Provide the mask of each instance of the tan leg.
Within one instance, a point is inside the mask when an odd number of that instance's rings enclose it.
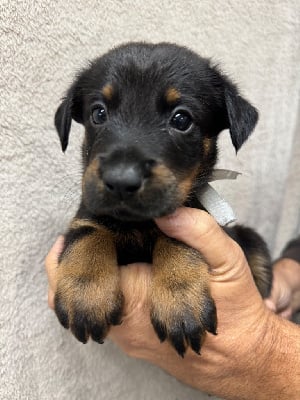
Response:
[[[105,228],[88,221],[78,219],[73,221],[70,229],[66,236],[66,245],[59,263],[57,274],[58,279],[57,290],[55,297],[55,310],[58,317],[63,326],[70,329],[79,341],[85,343],[89,337],[98,342],[102,342],[107,333],[110,324],[119,324],[121,315],[123,302],[123,297],[119,285],[119,270],[117,264],[116,250],[112,234]]]
[[[168,340],[182,357],[185,353],[187,346],[190,346],[195,352],[199,354],[202,341],[206,331],[215,334],[217,321],[214,302],[210,295],[209,286],[209,275],[207,265],[201,256],[198,252],[174,240],[161,236],[158,240],[154,249],[153,262],[153,277],[150,301],[151,315],[151,321],[161,341]]]

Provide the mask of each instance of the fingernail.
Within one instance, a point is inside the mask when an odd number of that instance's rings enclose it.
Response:
[[[52,248],[56,251],[59,252],[61,252],[63,248],[64,242],[64,237],[63,235],[59,235],[54,244]]]
[[[268,299],[265,300],[265,306],[266,304],[267,308],[273,312],[276,312],[276,307],[272,300]]]

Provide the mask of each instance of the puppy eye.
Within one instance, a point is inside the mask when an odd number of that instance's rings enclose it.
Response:
[[[107,113],[104,107],[102,106],[98,106],[94,108],[93,107],[92,114],[92,120],[94,124],[102,124],[106,122],[107,120]]]
[[[187,131],[190,127],[193,121],[192,118],[188,112],[183,110],[177,110],[170,121],[170,125],[174,128],[180,131]]]

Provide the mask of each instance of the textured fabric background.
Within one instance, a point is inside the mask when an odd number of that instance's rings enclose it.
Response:
[[[238,82],[244,94],[260,110],[260,121],[254,134],[236,157],[227,132],[222,133],[220,145],[220,165],[244,173],[236,182],[218,183],[218,188],[235,210],[240,221],[256,228],[266,239],[275,257],[288,239],[300,230],[300,139],[299,100],[300,78],[300,6],[298,0],[252,0],[245,2],[230,0],[174,1],[84,0],[31,1],[0,0],[0,68],[0,122],[1,126],[0,167],[1,198],[0,263],[0,399],[60,400],[103,399],[144,400],[209,399],[205,395],[186,387],[153,366],[127,357],[110,343],[81,345],[59,325],[54,314],[47,309],[47,283],[43,264],[44,258],[59,232],[63,232],[78,203],[80,187],[79,147],[82,137],[82,128],[74,123],[68,151],[63,156],[53,125],[53,116],[60,99],[75,73],[90,59],[118,44],[129,40],[170,41],[186,45],[221,64],[224,70]]]

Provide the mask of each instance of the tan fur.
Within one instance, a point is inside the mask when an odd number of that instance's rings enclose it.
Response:
[[[270,277],[267,266],[268,266],[269,262],[268,258],[257,250],[255,250],[252,254],[248,254],[248,262],[251,268],[252,273],[257,286],[261,293],[263,293],[267,292],[267,289],[269,285]]]
[[[159,180],[164,181],[164,179],[174,179],[174,175],[172,171],[163,164],[159,164],[155,166],[154,166],[152,170],[152,174],[158,178]]]
[[[207,157],[211,151],[212,147],[212,140],[210,138],[206,137],[203,140],[203,149],[205,157]]]
[[[99,224],[90,220],[84,219],[82,219],[74,218],[71,223],[70,226],[71,229],[75,229],[83,227],[93,227],[97,229],[99,229]]]
[[[165,94],[165,96],[167,103],[171,105],[175,103],[181,98],[181,94],[180,93],[176,88],[171,87],[169,88],[168,88]]]
[[[113,92],[113,88],[111,84],[106,84],[102,89],[101,91],[104,97],[107,101],[111,101],[113,96],[114,90]]]
[[[200,171],[199,170],[200,167],[198,165],[197,167],[193,169],[187,177],[180,182],[179,181],[178,187],[182,195],[183,201],[185,201],[190,193],[192,188],[195,183],[196,178]]]
[[[175,185],[176,183],[176,178],[172,171],[164,165],[163,164],[159,164],[153,168],[152,171],[152,181],[153,185],[162,185],[160,186]]]
[[[102,191],[104,186],[102,180],[99,179],[100,164],[100,160],[98,158],[94,158],[90,163],[86,169],[83,176],[82,183],[82,188],[83,196],[85,196],[85,185],[88,184],[92,184],[100,192]]]
[[[94,177],[98,175],[99,170],[100,166],[100,162],[98,158],[94,158],[90,163],[87,168],[84,174],[84,175],[83,179],[90,180],[90,179],[94,179]]]
[[[192,170],[189,175],[182,179],[181,177],[176,177],[172,171],[163,164],[159,164],[153,168],[152,172],[153,176],[152,181],[154,185],[168,186],[169,185],[176,185],[178,188],[179,197],[179,201],[183,203],[187,198],[195,182],[197,176],[199,172],[199,166]]]
[[[119,270],[117,265],[116,250],[113,236],[107,229],[97,226],[97,231],[86,236],[74,243],[65,253],[57,269],[57,281],[58,279],[57,293],[67,311],[72,327],[72,321],[77,311],[82,312],[91,320],[100,321],[105,329],[106,321],[106,316],[115,309],[122,300],[119,284]],[[73,227],[92,226],[97,225],[87,221],[75,219],[72,223]]]
[[[167,326],[167,330],[171,329],[172,324],[179,322],[184,318],[187,310],[192,312],[195,318],[203,328],[205,332],[204,321],[201,321],[201,316],[205,312],[206,300],[209,295],[209,279],[208,266],[202,258],[200,254],[189,248],[174,243],[165,237],[160,237],[157,242],[154,250],[153,259],[153,277],[150,298],[152,318],[153,317],[161,321]]]

